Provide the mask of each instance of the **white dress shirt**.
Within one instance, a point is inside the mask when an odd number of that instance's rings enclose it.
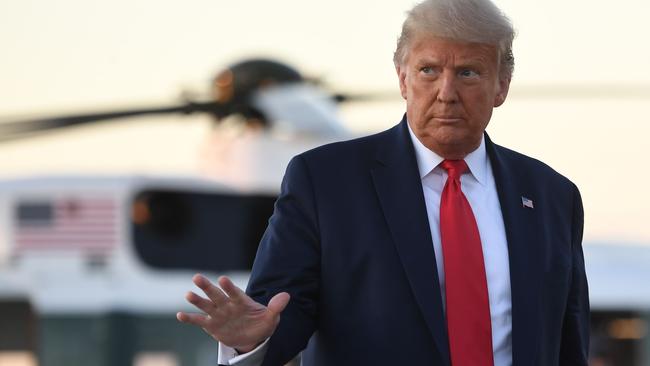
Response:
[[[512,366],[512,350],[511,333],[512,329],[511,312],[511,294],[508,250],[504,224],[491,165],[487,156],[484,139],[482,139],[480,146],[474,151],[466,156],[464,159],[470,170],[461,176],[461,188],[472,208],[477,224],[481,241],[486,273],[491,320],[494,362],[495,366]],[[444,307],[445,301],[445,280],[443,254],[440,235],[440,206],[441,194],[447,179],[447,172],[439,165],[444,159],[426,147],[418,140],[409,126],[409,132],[414,146],[424,194],[427,213],[430,226]]]
[[[218,355],[218,364],[221,365],[253,366],[258,366],[262,364],[267,349],[268,339],[253,350],[247,353],[239,355],[236,350],[231,347],[226,346],[219,342]]]
[[[491,165],[486,152],[484,139],[482,139],[480,146],[464,158],[470,170],[461,177],[461,187],[472,208],[477,224],[481,241],[485,266],[488,290],[491,321],[494,363],[495,366],[512,366],[512,345],[511,294],[508,250],[504,224]],[[444,159],[424,146],[417,138],[409,126],[409,131],[415,150],[423,190],[434,250],[444,306],[445,302],[445,280],[443,254],[440,236],[440,204],[441,194],[447,179],[447,172],[439,166]],[[255,366],[260,365],[266,352],[266,341],[255,350],[239,356],[232,348],[219,344],[219,363],[224,365]]]

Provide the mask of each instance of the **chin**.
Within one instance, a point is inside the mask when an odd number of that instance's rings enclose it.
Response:
[[[432,139],[436,141],[439,145],[443,146],[447,146],[450,148],[457,148],[468,144],[466,143],[470,140],[467,135],[456,130],[450,131],[440,131],[432,136]]]
[[[460,136],[454,135],[447,135],[432,139],[433,144],[431,145],[437,146],[440,151],[432,150],[441,156],[448,159],[461,159],[476,149],[480,143],[480,138],[478,141],[465,135]]]

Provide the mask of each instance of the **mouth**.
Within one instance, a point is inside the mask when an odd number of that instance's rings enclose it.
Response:
[[[459,117],[447,116],[440,116],[438,117],[434,117],[433,120],[439,123],[444,124],[454,124],[459,123],[463,121],[463,119]]]

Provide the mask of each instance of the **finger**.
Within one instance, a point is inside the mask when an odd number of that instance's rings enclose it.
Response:
[[[183,323],[192,324],[200,327],[205,328],[209,325],[208,323],[209,319],[207,316],[200,314],[196,314],[181,312],[176,313],[177,320]]]
[[[227,302],[228,298],[224,292],[220,289],[214,285],[206,278],[200,274],[196,274],[192,279],[195,285],[199,287],[208,297],[214,304],[217,307],[221,306]]]
[[[268,306],[268,310],[276,314],[280,314],[286,307],[290,299],[290,295],[285,292],[281,292],[283,293],[276,294],[269,302]]]
[[[211,315],[216,309],[216,308],[213,302],[198,295],[193,292],[188,292],[186,296],[186,300],[204,312]]]
[[[236,302],[243,302],[251,298],[245,294],[245,292],[233,284],[229,278],[225,276],[221,276],[218,280],[218,282],[221,288],[230,298],[232,300]]]

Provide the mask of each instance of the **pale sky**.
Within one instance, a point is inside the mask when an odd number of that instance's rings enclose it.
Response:
[[[209,80],[219,68],[248,56],[269,56],[290,62],[307,75],[321,77],[333,91],[398,91],[391,58],[404,13],[414,1],[329,0],[321,1],[126,0],[99,1],[93,0],[4,0],[0,2],[0,117],[87,110],[142,104],[163,104],[175,101],[183,90],[203,92]],[[510,16],[518,32],[514,50],[517,64],[510,99],[496,111],[488,131],[496,142],[543,160],[577,183],[582,192],[586,211],[586,240],[591,241],[633,242],[650,244],[650,227],[646,210],[650,205],[644,182],[650,181],[648,143],[650,119],[646,111],[650,97],[650,49],[645,38],[650,32],[647,1],[559,0],[535,1],[501,0],[496,3]],[[0,177],[40,173],[97,172],[97,160],[109,172],[132,172],[157,166],[158,170],[187,171],[197,152],[196,144],[206,131],[199,119],[179,126],[171,116],[148,123],[122,124],[118,127],[102,126],[26,141],[0,145]],[[341,113],[350,127],[358,131],[375,131],[398,122],[404,106],[397,97],[395,101],[345,107]],[[135,150],[142,146],[143,138],[147,138],[148,153]],[[625,94],[631,84],[642,91]],[[168,155],[160,160],[162,150]]]

